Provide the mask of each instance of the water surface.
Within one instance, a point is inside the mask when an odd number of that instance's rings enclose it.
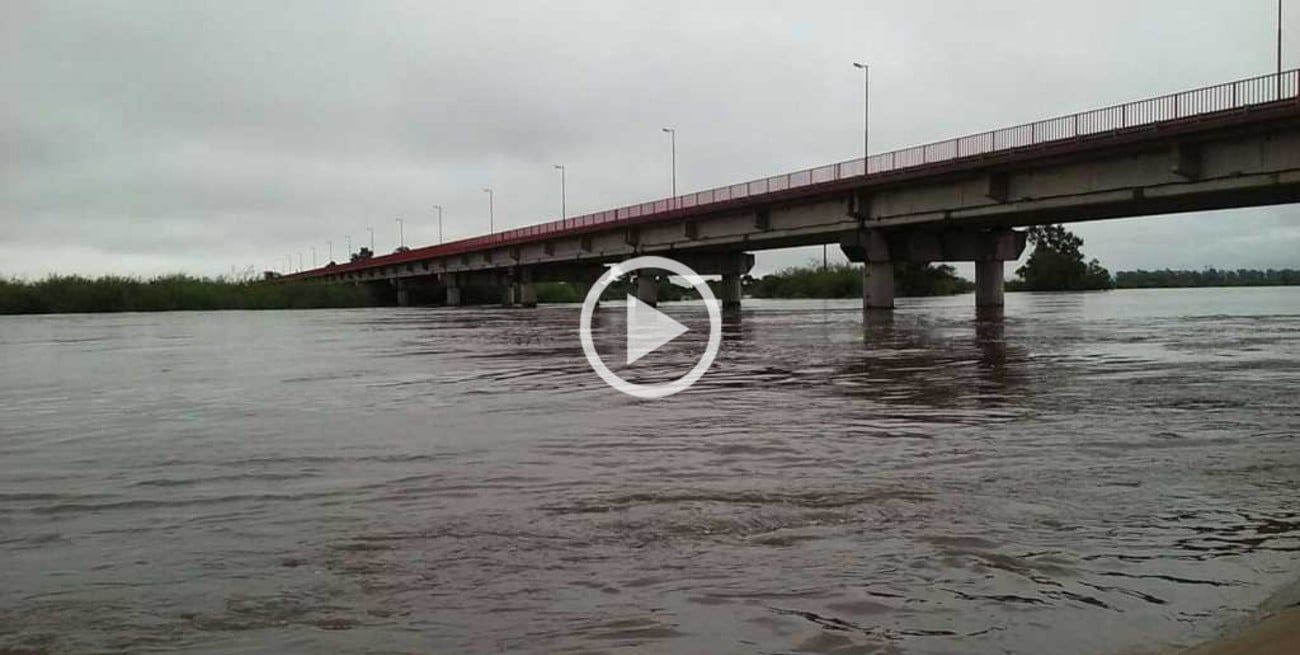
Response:
[[[661,401],[636,401],[610,390],[589,370],[577,341],[577,307],[134,314],[0,317],[0,652],[314,652],[1107,653],[1207,638],[1300,573],[1300,405],[1300,289],[1211,289],[1009,296],[1005,321],[976,321],[971,296],[901,301],[893,323],[864,327],[857,302],[749,301],[739,320],[731,320],[715,367],[689,392]],[[702,341],[694,332],[680,346],[645,361],[667,372]],[[618,336],[620,307],[609,306],[601,325],[607,342]]]

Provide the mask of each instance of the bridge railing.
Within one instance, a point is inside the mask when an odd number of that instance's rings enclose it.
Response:
[[[344,265],[343,270],[451,254],[573,230],[693,208],[853,178],[861,178],[965,158],[1106,134],[1111,132],[1294,99],[1300,102],[1300,68],[1038,121],[903,149],[755,180],[514,229],[396,255],[375,258],[359,266]]]

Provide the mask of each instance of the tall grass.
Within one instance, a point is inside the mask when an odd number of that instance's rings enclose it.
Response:
[[[270,284],[257,282],[195,277],[184,275],[171,275],[145,279],[116,276],[105,276],[91,279],[79,276],[51,276],[38,281],[0,280],[0,314],[87,313],[145,311],[252,309],[298,309],[365,306],[376,303],[370,292],[363,286],[301,283]]]

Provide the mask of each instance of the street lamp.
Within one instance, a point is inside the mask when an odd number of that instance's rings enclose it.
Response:
[[[1278,77],[1279,93],[1279,99],[1281,94],[1280,84],[1281,86],[1282,63],[1283,43],[1282,20],[1282,0],[1277,0],[1277,32],[1276,55],[1276,68]]]
[[[438,214],[438,224],[439,244],[443,244],[443,229],[442,214],[443,210],[442,206],[438,205],[434,205],[433,208],[437,210]]]
[[[567,217],[567,207],[566,172],[565,165],[557,164],[553,167],[561,172],[562,211],[561,221],[565,220]]]
[[[490,188],[484,188],[483,191],[487,193],[489,198],[489,231],[490,233],[494,232],[494,191]]]
[[[298,272],[301,272],[303,269],[303,254],[300,250],[298,253]]]
[[[328,261],[334,261],[333,255],[332,248],[332,240],[327,240],[328,247],[329,257]]]
[[[317,267],[316,254],[316,250],[314,246],[310,246],[311,256],[311,260],[313,269]]]
[[[404,249],[404,221],[400,218],[395,219],[399,226],[399,247]]]
[[[352,250],[351,235],[345,235],[345,238],[347,245],[348,256],[350,260],[353,251]]]
[[[661,130],[670,135],[671,151],[671,163],[672,197],[675,199],[677,195],[676,172],[676,155],[675,138],[676,132],[675,128],[668,128],[666,127]]]
[[[369,234],[370,251],[373,256],[374,252],[374,231],[372,226],[369,226],[366,228]]]
[[[864,76],[864,100],[863,143],[864,171],[864,175],[868,172],[867,167],[867,158],[869,154],[869,66],[866,64],[854,62],[853,67],[863,70]]]
[[[854,67],[862,70],[864,75],[863,153],[863,176],[867,175],[869,171],[869,66],[863,63],[853,62]],[[828,262],[827,245],[823,243],[823,273],[828,269]]]

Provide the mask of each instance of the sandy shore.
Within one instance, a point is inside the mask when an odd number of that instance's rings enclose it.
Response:
[[[1254,613],[1249,621],[1224,637],[1181,651],[1179,655],[1300,655],[1300,580],[1274,595]]]

